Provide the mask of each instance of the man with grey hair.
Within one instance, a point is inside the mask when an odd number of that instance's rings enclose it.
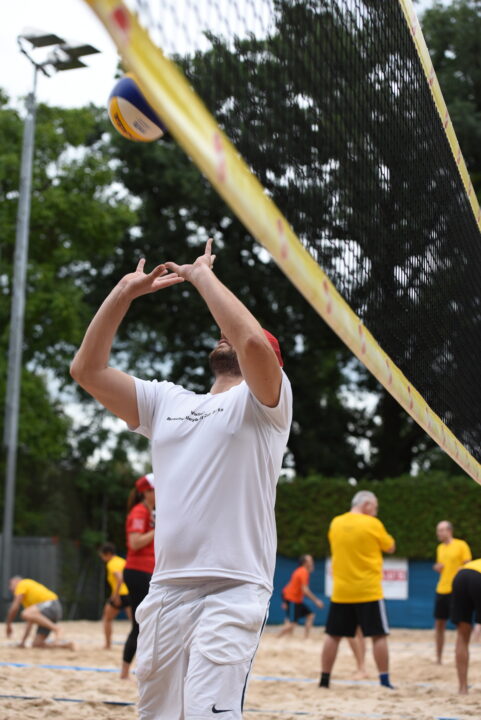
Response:
[[[435,639],[437,664],[441,664],[444,643],[446,623],[450,616],[452,603],[452,587],[454,578],[461,567],[472,559],[471,550],[465,541],[453,537],[453,526],[450,521],[444,520],[438,523],[436,527],[436,534],[439,541],[436,554],[436,562],[432,567],[440,576],[436,589],[434,613],[435,623]]]
[[[395,541],[387,532],[382,522],[377,518],[378,502],[374,493],[363,490],[354,494],[350,511],[334,518],[331,523],[328,534],[331,549],[333,582],[333,589],[326,627],[326,634],[321,660],[322,669],[320,686],[328,689],[331,673],[342,637],[354,638],[358,626],[365,637],[372,637],[374,658],[378,668],[381,685],[391,688],[389,676],[389,661],[387,639],[389,631],[383,597],[382,582],[382,572],[383,552],[391,554],[395,552]]]

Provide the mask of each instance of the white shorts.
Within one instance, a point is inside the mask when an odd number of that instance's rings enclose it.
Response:
[[[137,674],[139,689],[139,716],[141,720],[213,720],[216,714],[221,714],[222,720],[241,720],[247,679],[267,616],[270,592],[259,585],[223,579],[202,580],[150,586],[149,592],[135,612],[140,628],[137,649]]]

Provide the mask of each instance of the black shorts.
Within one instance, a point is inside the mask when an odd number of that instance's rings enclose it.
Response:
[[[434,618],[441,620],[449,620],[451,613],[452,597],[452,593],[444,594],[436,593],[435,599],[434,612]]]
[[[130,596],[127,594],[123,594],[125,595],[120,595],[120,602],[116,604],[112,599],[113,598],[109,598],[108,603],[113,607],[119,610],[123,608],[130,607],[131,603]]]
[[[459,571],[455,577],[453,583],[452,600],[451,619],[454,624],[458,624],[459,622],[472,623],[474,614],[476,624],[481,622],[481,573],[475,570],[465,568]]]
[[[384,601],[382,599],[377,601],[358,603],[339,603],[331,601],[326,626],[326,633],[332,636],[343,637],[354,637],[358,626],[361,627],[364,636],[383,636],[389,634],[389,629]]]
[[[314,613],[308,606],[306,606],[303,602],[297,603],[283,599],[283,601],[286,605],[285,615],[287,620],[297,623],[303,618]]]

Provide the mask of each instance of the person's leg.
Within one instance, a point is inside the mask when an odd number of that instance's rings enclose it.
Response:
[[[330,674],[334,665],[337,655],[339,645],[341,638],[340,636],[332,636],[326,634],[322,650],[321,659],[321,671],[323,675],[327,673]]]
[[[336,659],[340,640],[344,637],[354,637],[357,625],[356,609],[354,604],[346,603],[338,603],[331,601],[326,624],[326,633],[321,654],[321,676],[319,686],[325,688],[329,687],[330,679],[330,675]]]
[[[459,686],[459,694],[468,694],[468,686],[467,682],[468,678],[469,652],[469,642],[472,629],[472,624],[464,622],[459,622],[457,625],[455,652],[456,664]]]
[[[150,580],[151,577],[149,573],[130,569],[124,569],[124,581],[128,588],[131,602],[132,620],[132,628],[125,642],[120,677],[123,679],[129,679],[130,666],[135,655],[137,646],[137,640],[139,632],[139,626],[136,620],[135,615],[136,610],[148,593]]]
[[[190,641],[188,668],[184,685],[184,720],[197,720],[214,717],[216,713],[225,713],[224,717],[241,720],[248,678],[252,664],[266,620],[270,593],[266,589],[251,583],[225,583],[221,586],[217,580],[207,584],[202,598],[203,606]]]
[[[347,638],[356,662],[356,671],[354,675],[354,679],[358,680],[367,678],[368,677],[365,666],[365,660],[366,648],[365,639],[360,627],[358,626],[356,630],[356,634],[354,638],[349,637]]]
[[[437,664],[442,664],[442,658],[444,643],[446,623],[448,621],[441,619],[435,619],[435,636],[436,656],[436,660]]]
[[[392,689],[389,674],[389,658],[387,638],[389,631],[388,623],[384,600],[381,599],[377,601],[366,602],[357,604],[359,623],[364,637],[372,637],[374,661],[378,669],[380,684],[385,687]]]
[[[38,609],[37,605],[32,605],[22,610],[21,617],[24,621],[36,624],[40,627],[44,628],[50,632],[54,633],[57,639],[61,636],[61,629],[51,620],[47,617]]]
[[[389,672],[389,657],[387,636],[384,635],[380,636],[372,636],[373,650],[373,655],[379,674],[384,674]]]
[[[284,626],[281,629],[276,635],[277,638],[280,638],[284,636],[289,635],[293,633],[295,627],[295,623],[286,618],[284,622]]]
[[[480,642],[481,638],[481,624],[477,623],[476,623],[473,630],[471,637],[471,643],[476,643]]]
[[[315,613],[310,613],[306,616],[305,621],[304,635],[305,639],[307,639],[314,622],[315,617]]]
[[[103,616],[102,618],[105,638],[105,642],[104,649],[111,649],[112,629],[112,623],[119,613],[119,609],[114,606],[108,601],[107,601],[104,607]]]

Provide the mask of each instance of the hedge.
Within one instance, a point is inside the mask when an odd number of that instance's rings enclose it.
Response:
[[[437,543],[435,528],[439,520],[449,520],[453,523],[455,536],[465,539],[470,546],[474,557],[481,557],[481,487],[467,476],[450,476],[441,472],[419,474],[415,477],[407,475],[382,481],[366,481],[352,487],[346,479],[332,479],[316,476],[297,478],[292,482],[281,482],[278,487],[276,509],[278,536],[278,552],[288,557],[296,557],[303,553],[309,553],[317,557],[326,557],[329,553],[327,534],[330,522],[334,516],[349,510],[352,497],[358,490],[371,490],[377,495],[379,502],[379,517],[396,541],[396,555],[413,559],[430,559],[434,557]]]

